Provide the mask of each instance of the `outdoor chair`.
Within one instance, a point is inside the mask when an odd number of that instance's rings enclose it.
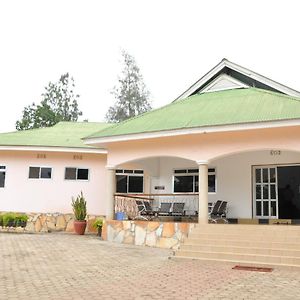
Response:
[[[176,203],[177,202],[173,203],[172,212],[172,216],[184,216],[185,214],[184,208],[185,204],[186,203],[178,203],[180,202]]]
[[[160,207],[158,211],[158,215],[161,216],[168,216],[170,215],[170,211],[171,209],[172,203],[161,203]]]
[[[208,216],[210,221],[214,223],[217,223],[218,220],[222,220],[226,223],[228,223],[228,220],[226,219],[227,211],[227,201],[223,201],[219,200],[215,202],[211,211]]]
[[[151,220],[156,214],[153,210],[149,202],[148,201],[136,200],[136,204],[138,209],[138,215],[133,219],[140,219],[147,220]]]

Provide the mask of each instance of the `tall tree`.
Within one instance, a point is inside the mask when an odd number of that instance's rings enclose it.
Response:
[[[110,107],[106,115],[107,121],[112,122],[120,122],[150,110],[151,106],[149,100],[149,92],[144,84],[142,75],[140,74],[140,70],[136,63],[135,59],[130,54],[123,50],[122,53],[123,65],[123,69],[121,75],[118,79],[118,85],[114,87],[112,93],[116,100],[115,104]]]
[[[34,103],[24,108],[22,119],[16,122],[16,130],[24,130],[52,126],[61,121],[77,121],[78,117],[82,115],[82,113],[79,109],[77,99],[80,97],[74,91],[75,85],[73,77],[70,77],[69,73],[61,75],[61,76],[58,82],[54,83],[50,82],[45,88],[45,93],[42,94],[42,99],[41,103],[37,105]]]

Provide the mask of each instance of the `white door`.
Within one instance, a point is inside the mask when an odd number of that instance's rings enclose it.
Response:
[[[255,167],[254,170],[254,216],[257,218],[267,218],[265,219],[274,218],[274,219],[278,218],[278,204],[277,181],[277,169],[275,166],[271,167],[267,166],[266,167],[262,166],[263,167]]]

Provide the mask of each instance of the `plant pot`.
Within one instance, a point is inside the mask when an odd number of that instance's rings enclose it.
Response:
[[[84,235],[87,224],[86,220],[81,221],[75,220],[74,223],[74,230],[76,234],[80,235]]]

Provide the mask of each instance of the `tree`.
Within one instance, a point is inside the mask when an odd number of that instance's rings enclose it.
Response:
[[[122,52],[123,64],[123,69],[121,75],[118,79],[118,86],[115,86],[112,93],[116,100],[115,105],[110,107],[106,115],[107,121],[112,122],[120,122],[150,110],[151,106],[148,100],[150,94],[145,85],[143,81],[143,78],[133,56],[132,56],[123,50]]]
[[[42,94],[42,99],[41,103],[37,105],[34,103],[24,108],[22,119],[16,122],[16,130],[24,130],[52,126],[61,121],[77,121],[79,116],[83,113],[79,110],[77,100],[80,97],[74,91],[75,85],[73,77],[70,77],[69,72],[61,76],[58,82],[54,83],[50,82],[45,88],[45,93]]]

